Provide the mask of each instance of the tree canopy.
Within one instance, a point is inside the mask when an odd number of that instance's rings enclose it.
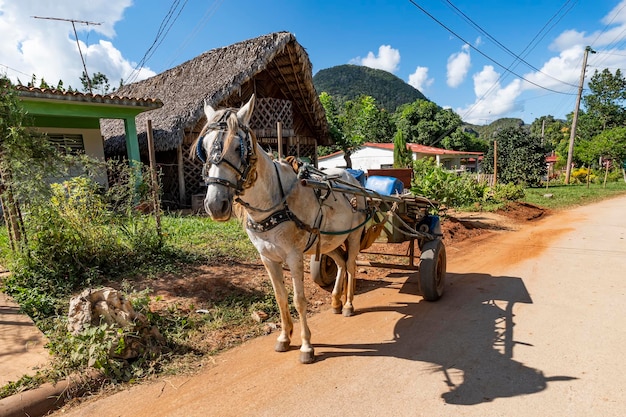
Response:
[[[541,138],[531,134],[524,129],[517,127],[508,127],[497,132],[494,141],[490,143],[488,151],[483,160],[483,169],[489,173],[494,173],[494,142],[497,142],[497,150],[495,154],[497,158],[497,170],[498,182],[520,184],[531,186],[539,186],[547,170],[545,160],[545,148],[541,143]]]

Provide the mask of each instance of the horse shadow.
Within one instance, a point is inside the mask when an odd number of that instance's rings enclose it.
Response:
[[[460,274],[448,273],[446,293],[437,303],[423,301],[398,303],[390,306],[359,309],[357,314],[373,314],[392,311],[401,313],[403,317],[395,325],[393,339],[383,343],[367,344],[320,345],[316,359],[320,361],[343,356],[384,356],[431,363],[433,372],[440,372],[450,390],[440,396],[448,404],[470,405],[493,401],[494,399],[536,393],[546,389],[548,382],[570,380],[576,378],[565,376],[546,377],[541,371],[514,360],[513,352],[517,345],[533,346],[514,338],[513,330],[515,325],[513,309],[516,303],[532,304],[532,300],[521,278],[483,274]],[[412,274],[401,287],[400,293],[418,294],[417,274]],[[325,352],[324,347],[333,348]]]

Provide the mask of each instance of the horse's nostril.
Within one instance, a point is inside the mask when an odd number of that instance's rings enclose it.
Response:
[[[221,213],[227,213],[227,212],[229,209],[229,202],[225,200],[222,202],[221,209]]]

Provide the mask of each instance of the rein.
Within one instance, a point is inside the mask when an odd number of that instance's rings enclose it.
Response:
[[[218,121],[207,125],[205,129],[205,134],[198,139],[195,150],[197,156],[203,163],[202,177],[207,185],[216,184],[233,189],[235,193],[235,201],[243,206],[248,210],[264,213],[271,212],[282,205],[282,209],[274,212],[261,221],[257,222],[248,217],[246,227],[250,230],[256,232],[266,232],[286,221],[292,221],[299,229],[307,231],[310,235],[305,251],[309,249],[317,239],[319,252],[320,235],[340,235],[350,233],[360,228],[371,219],[371,212],[367,210],[366,219],[355,227],[346,230],[334,232],[319,230],[322,218],[321,202],[325,199],[317,198],[320,203],[320,209],[314,226],[310,226],[298,218],[290,209],[287,203],[287,199],[299,181],[298,177],[286,193],[284,190],[277,164],[273,162],[281,196],[280,200],[270,208],[264,209],[255,207],[244,201],[239,197],[254,184],[257,178],[256,165],[258,158],[256,154],[256,138],[249,128],[238,122],[237,125],[246,135],[237,135],[240,142],[240,162],[239,167],[224,157],[224,136],[229,130],[228,121],[235,110],[227,109]],[[219,165],[224,163],[237,173],[238,177],[236,184],[224,178],[208,176],[208,172],[211,165]],[[210,131],[217,131],[217,136],[213,142],[207,155],[203,145],[203,140]]]

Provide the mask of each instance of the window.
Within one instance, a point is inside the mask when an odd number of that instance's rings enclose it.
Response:
[[[84,145],[83,136],[80,134],[47,134],[48,137],[51,143],[55,145],[65,152],[66,151],[74,155],[84,153]]]

